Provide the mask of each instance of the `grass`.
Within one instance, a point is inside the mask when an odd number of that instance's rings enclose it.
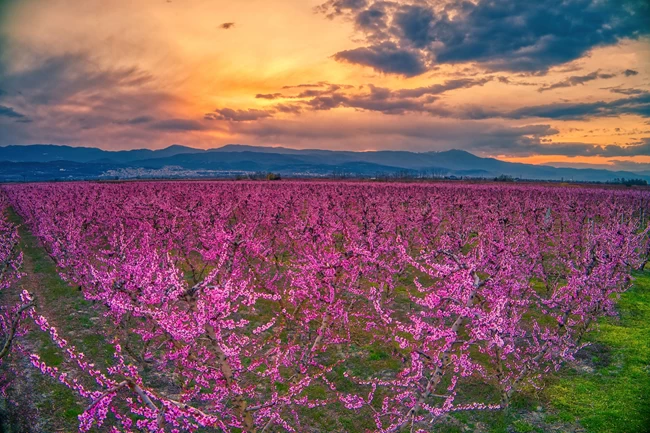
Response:
[[[93,324],[91,318],[95,316],[91,304],[85,300],[78,289],[62,280],[57,271],[56,265],[36,238],[23,223],[22,219],[10,208],[7,213],[8,220],[19,226],[20,248],[24,256],[24,271],[26,275],[18,281],[18,286],[28,290],[35,296],[39,313],[44,314],[52,324],[58,327],[61,335],[69,339],[72,335],[76,336],[74,343],[78,349],[90,355],[95,359],[109,359],[109,349],[112,355],[112,347],[105,342],[103,338],[89,329]],[[73,391],[52,379],[35,373],[33,389],[37,394],[33,396],[32,401],[47,431],[76,431],[78,426],[78,415],[82,413],[86,401],[81,401]],[[50,366],[65,369],[64,360],[60,349],[53,343],[48,334],[41,332],[31,332],[28,338],[28,344],[40,356],[41,360]]]
[[[609,349],[607,356],[612,359],[610,363],[596,368],[594,372],[588,374],[571,370],[566,371],[557,382],[547,388],[546,394],[552,406],[558,410],[558,416],[563,419],[577,419],[591,433],[643,433],[650,432],[650,272],[635,273],[636,280],[633,288],[624,294],[618,302],[619,318],[611,318],[600,322],[600,330],[590,334],[589,341]],[[600,366],[602,356],[595,354],[590,361]]]

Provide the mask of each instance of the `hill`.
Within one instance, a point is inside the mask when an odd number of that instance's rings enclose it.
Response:
[[[358,177],[398,176],[403,177],[450,177],[491,178],[503,175],[532,180],[560,180],[590,182],[605,182],[620,178],[638,178],[650,181],[650,172],[613,171],[603,169],[556,167],[506,162],[493,158],[483,158],[462,150],[451,150],[439,152],[379,151],[366,152],[336,151],[313,149],[298,150],[280,147],[268,147],[233,144],[206,150],[177,145],[158,150],[141,149],[124,151],[109,151],[96,148],[45,144],[0,146],[0,181],[30,181],[121,178],[150,178],[229,177],[254,172],[277,172],[286,177],[323,177],[332,175]]]

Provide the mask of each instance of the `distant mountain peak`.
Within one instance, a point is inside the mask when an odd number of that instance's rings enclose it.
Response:
[[[478,159],[482,159],[482,158],[468,151],[460,149],[448,149],[450,150],[428,152],[426,153],[433,154],[444,155],[449,156],[453,156],[465,158],[469,157]]]
[[[162,149],[160,149],[164,151],[175,150],[184,150],[199,151],[203,151],[203,149],[195,148],[179,144],[173,144],[169,146]]]

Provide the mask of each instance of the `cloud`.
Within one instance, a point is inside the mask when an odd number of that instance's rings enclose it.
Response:
[[[559,88],[571,87],[579,85],[582,85],[587,82],[592,81],[599,79],[609,79],[617,76],[615,74],[602,74],[599,70],[588,74],[579,76],[572,76],[567,78],[563,80],[550,85],[544,86],[539,88],[538,91],[541,92],[547,91]]]
[[[158,130],[175,131],[196,131],[205,129],[204,125],[199,122],[194,120],[184,119],[170,119],[159,121],[154,123],[149,126],[150,129]]]
[[[624,75],[627,77],[634,76],[638,75],[638,71],[630,69],[626,69],[624,72]]]
[[[284,89],[308,88],[297,93],[281,93],[257,94],[255,98],[268,100],[283,99],[290,99],[295,101],[290,103],[277,104],[266,110],[219,110],[217,115],[210,113],[207,118],[214,120],[252,121],[270,117],[277,113],[287,113],[298,114],[304,111],[325,111],[340,108],[352,108],[360,110],[380,112],[386,114],[425,113],[449,116],[450,112],[445,108],[432,105],[436,100],[436,96],[453,90],[464,89],[483,85],[495,79],[491,76],[480,78],[465,78],[448,80],[444,82],[425,87],[398,89],[394,90],[369,84],[361,90],[352,86],[332,84],[322,85],[315,85],[285,86]]]
[[[149,146],[165,139],[165,132],[196,130],[200,125],[163,120],[182,102],[179,97],[165,91],[158,81],[147,71],[135,66],[103,66],[101,62],[89,54],[80,52],[51,56],[25,50],[24,54],[31,59],[22,68],[4,67],[0,77],[5,93],[0,96],[3,106],[23,108],[20,114],[26,117],[4,128],[0,136],[0,144],[48,142],[112,145],[126,147],[137,145]],[[156,119],[161,119],[162,123],[156,124]]]
[[[650,4],[645,0],[540,0],[532,3],[518,0],[425,2],[420,0],[387,1],[381,0],[351,2],[330,0],[319,7],[318,11],[331,18],[344,16],[353,21],[357,32],[363,37],[367,46],[334,54],[336,60],[368,66],[382,72],[410,76],[421,74],[436,64],[451,64],[475,62],[487,69],[520,72],[544,72],[551,68],[580,58],[594,47],[614,44],[623,39],[634,39],[650,34]]]
[[[235,24],[234,22],[225,22],[227,23],[223,23],[218,27],[225,30],[227,30],[232,28],[236,25]]]
[[[124,125],[138,125],[142,124],[149,123],[155,120],[152,116],[148,116],[144,115],[146,116],[138,116],[130,119],[118,121],[114,123]]]
[[[623,160],[610,160],[609,162],[613,164],[614,168],[619,170],[634,171],[645,171],[650,173],[650,163],[639,163],[631,161]]]
[[[347,11],[363,9],[368,4],[368,0],[328,0],[327,2],[315,8],[316,11],[322,13],[326,14],[330,19],[343,14]]]
[[[429,112],[433,113],[438,111],[438,109],[430,105],[435,99],[429,99],[422,101],[412,97],[401,97],[398,92],[394,92],[387,88],[378,87],[371,85],[369,87],[370,91],[362,94],[346,94],[335,91],[331,93],[318,95],[305,102],[308,107],[314,110],[328,110],[340,107],[344,107],[372,111],[381,112],[385,114],[403,114],[407,112]]]
[[[610,145],[602,147],[600,155],[605,156],[613,157],[624,156],[638,156],[643,155],[647,156],[650,155],[650,138],[646,138],[638,143],[630,145],[624,147],[622,146]]]
[[[271,94],[257,94],[255,97],[258,99],[265,99],[269,100],[278,99],[283,97],[282,93],[273,93]]]
[[[299,105],[291,104],[277,104],[273,107],[276,112],[292,114],[299,114],[303,111],[301,107]]]
[[[561,102],[531,106],[526,106],[513,110],[506,111],[502,109],[471,105],[451,107],[438,99],[447,92],[481,86],[500,78],[490,75],[479,78],[459,78],[424,87],[393,89],[369,84],[358,89],[351,86],[343,86],[331,84],[326,87],[309,88],[296,93],[282,93],[258,94],[255,98],[272,100],[277,99],[293,100],[289,103],[277,104],[265,110],[254,109],[242,110],[220,109],[206,115],[205,119],[241,122],[256,121],[272,117],[278,113],[296,114],[350,108],[361,111],[377,112],[389,115],[404,115],[410,113],[426,114],[438,117],[471,120],[498,119],[514,119],[541,118],[563,120],[583,120],[596,117],[611,117],[629,114],[650,118],[650,92],[637,89],[609,88],[612,92],[626,95],[630,97],[610,101],[584,102]],[[614,74],[602,74],[597,71],[587,75],[570,77],[547,87],[560,87],[576,85],[599,78],[608,77]]]
[[[386,17],[387,19],[387,15],[381,8],[370,8],[361,12],[356,16],[355,23],[356,28],[366,33],[371,32],[377,33],[387,28]]]
[[[627,146],[610,145],[604,146],[575,142],[552,142],[549,138],[559,134],[558,130],[547,124],[535,124],[518,127],[490,122],[467,120],[453,120],[422,117],[417,118],[408,117],[381,120],[365,118],[361,121],[347,121],[343,119],[310,120],[306,121],[292,120],[268,119],[261,122],[234,125],[233,132],[243,136],[245,140],[262,143],[278,143],[299,147],[304,146],[340,149],[398,149],[418,151],[461,149],[482,155],[498,155],[516,157],[537,155],[592,156],[619,157],[650,154],[650,139]]]
[[[368,66],[379,72],[391,74],[397,74],[409,77],[419,75],[427,70],[426,63],[422,58],[421,54],[416,51],[407,49],[403,49],[391,42],[385,42],[377,45],[338,52],[332,57],[339,61]]]
[[[650,117],[650,92],[638,95],[608,102],[603,101],[583,103],[555,103],[535,106],[523,107],[507,113],[490,113],[490,117],[501,117],[515,119],[521,119],[535,117],[569,120],[580,120],[595,117],[606,117],[617,116],[625,114],[635,114],[642,117]]]
[[[281,88],[285,89],[306,88],[320,87],[324,87],[329,86],[329,83],[324,81],[320,81],[322,82],[314,83],[307,83],[295,85],[286,85]]]
[[[258,122],[233,124],[232,132],[242,136],[242,140],[264,143],[278,143],[300,147],[304,146],[350,150],[355,149],[397,149],[417,151],[443,150],[457,148],[484,154],[492,154],[497,150],[499,154],[517,153],[521,143],[539,142],[541,137],[551,136],[559,132],[548,125],[530,125],[522,127],[514,127],[497,123],[442,119],[422,116],[412,117],[379,117],[370,113],[361,119],[334,117],[318,118],[310,116],[305,118],[288,120],[282,119],[268,119]]]
[[[604,145],[604,146],[581,143],[558,143],[546,146],[539,147],[534,149],[536,154],[547,155],[586,156],[617,157],[630,157],[646,155],[650,155],[650,139],[644,139],[642,141],[625,146],[615,145]]]
[[[26,116],[20,113],[15,111],[13,108],[1,105],[0,106],[0,117],[4,117],[16,119],[24,119],[27,117]]]
[[[621,94],[630,96],[634,95],[638,95],[647,94],[648,92],[647,90],[631,88],[623,88],[619,86],[615,87],[611,87],[603,89],[609,90],[613,93]]]
[[[532,145],[522,146],[517,151],[522,154],[545,155],[561,155],[573,157],[579,156],[586,157],[600,156],[603,157],[628,157],[644,155],[650,155],[650,142],[645,142],[626,146],[612,145],[601,146],[583,143],[555,143],[551,144],[533,143]]]
[[[591,157],[595,156],[612,157],[631,157],[641,155],[650,155],[650,138],[626,146],[612,145],[601,146],[588,143],[572,142],[554,142],[550,140],[560,132],[548,124],[535,124],[517,127],[491,122],[467,120],[453,120],[424,117],[391,118],[381,120],[370,118],[354,121],[337,118],[322,120],[311,119],[304,121],[294,120],[267,119],[260,122],[233,125],[232,132],[243,136],[245,140],[260,143],[276,143],[299,147],[305,146],[348,150],[353,149],[396,149],[422,151],[461,149],[482,155],[518,157],[536,155],[561,155],[571,157]]]
[[[258,120],[272,116],[272,112],[263,110],[254,109],[242,110],[238,110],[227,108],[217,109],[214,112],[205,114],[205,120],[224,120],[236,122],[245,122]]]
[[[429,94],[432,95],[437,95],[449,91],[459,89],[470,88],[476,86],[481,86],[493,80],[493,77],[489,76],[477,79],[473,78],[465,78],[448,80],[441,84],[436,84],[431,86],[412,89],[403,89],[396,91],[396,94],[402,97],[418,97]]]
[[[153,78],[150,74],[135,67],[124,67],[102,68],[86,54],[78,53],[70,53],[52,57],[47,57],[32,67],[19,72],[7,73],[2,76],[3,87],[8,94],[22,94],[30,104],[43,105],[53,105],[66,102],[78,103],[83,100],[89,102],[101,95],[105,90],[126,89],[130,91],[143,87],[152,82]]]

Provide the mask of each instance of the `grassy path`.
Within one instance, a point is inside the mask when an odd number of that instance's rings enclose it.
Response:
[[[591,333],[589,339],[594,345],[586,364],[593,366],[591,370],[568,369],[557,383],[548,388],[547,393],[552,405],[559,410],[558,416],[570,419],[576,417],[589,433],[650,433],[650,270],[642,273],[636,273],[634,287],[622,296],[618,303],[619,317],[603,320],[600,325],[600,330]]]
[[[25,275],[18,281],[15,293],[25,289],[35,296],[38,312],[46,317],[50,323],[58,329],[60,334],[83,352],[95,359],[111,356],[110,348],[104,342],[104,338],[92,330],[93,324],[98,319],[90,303],[84,299],[80,291],[66,283],[59,277],[55,264],[36,238],[23,223],[19,215],[10,209],[7,216],[11,221],[19,226],[20,246],[23,253],[23,271]],[[78,429],[78,416],[83,410],[85,402],[79,400],[71,390],[50,378],[44,377],[29,365],[27,359],[18,360],[25,374],[30,376],[27,382],[32,389],[21,393],[32,392],[30,412],[35,412],[38,423],[34,431],[59,431],[72,432]],[[66,370],[60,350],[51,341],[49,336],[40,331],[31,332],[23,343],[29,350],[35,352],[49,365]]]

